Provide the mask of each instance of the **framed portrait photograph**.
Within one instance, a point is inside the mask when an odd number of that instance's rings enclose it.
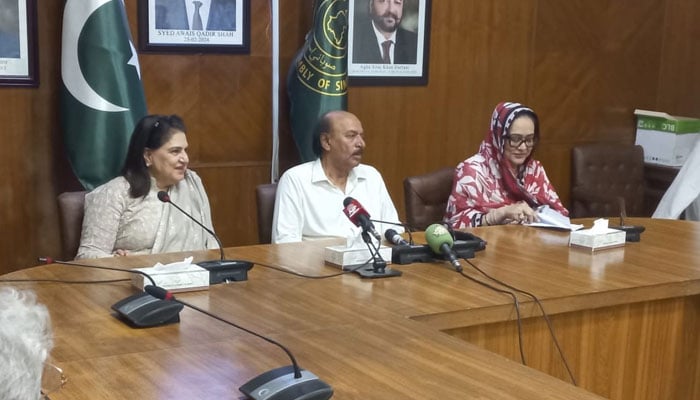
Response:
[[[139,0],[138,7],[139,42],[142,51],[151,52],[211,53],[250,53],[250,0]]]
[[[34,87],[38,86],[38,80],[36,30],[36,0],[0,0],[0,86],[25,86]]]
[[[348,74],[351,85],[376,85],[380,86],[427,85],[428,77],[430,14],[431,0],[349,0]]]

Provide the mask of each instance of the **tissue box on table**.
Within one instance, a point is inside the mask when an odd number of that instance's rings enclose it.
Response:
[[[585,229],[571,232],[569,244],[572,247],[576,247],[588,249],[592,251],[623,246],[625,245],[626,233],[620,230],[608,228],[608,220],[599,219],[594,222],[594,226],[590,229]]]
[[[357,247],[349,248],[344,245],[338,245],[336,246],[326,246],[324,253],[324,258],[326,262],[344,269],[355,266],[367,263],[369,259],[371,264],[372,256],[368,248]],[[379,254],[388,264],[391,263],[392,253],[392,248],[384,246],[379,248]]]
[[[346,238],[346,243],[343,245],[327,246],[324,250],[324,260],[329,264],[345,269],[364,264],[370,261],[370,265],[373,256],[363,239],[358,230],[352,229]],[[391,263],[392,253],[392,248],[384,246],[380,246],[381,243],[375,243],[379,248],[379,254],[387,263]]]
[[[192,264],[193,257],[189,257],[181,261],[164,265],[158,262],[154,267],[144,268],[135,268],[134,270],[140,271],[148,275],[155,281],[156,285],[172,292],[178,292],[209,289],[209,271],[195,264]],[[133,274],[132,279],[132,284],[136,287],[143,290],[144,286],[152,284],[145,276],[138,274]]]

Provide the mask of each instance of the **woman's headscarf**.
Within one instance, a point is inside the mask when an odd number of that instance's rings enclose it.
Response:
[[[479,152],[486,160],[496,160],[489,163],[490,168],[498,168],[498,173],[492,170],[492,175],[501,177],[503,187],[515,200],[527,202],[532,208],[546,204],[567,216],[567,211],[561,204],[558,198],[554,199],[539,190],[530,193],[527,188],[539,188],[543,187],[545,177],[537,172],[533,159],[534,147],[522,165],[518,166],[515,175],[511,172],[509,162],[504,155],[505,145],[513,121],[520,116],[526,116],[532,119],[534,126],[535,144],[540,140],[539,119],[533,110],[519,103],[511,102],[502,102],[497,105],[492,115],[490,129],[480,147]]]

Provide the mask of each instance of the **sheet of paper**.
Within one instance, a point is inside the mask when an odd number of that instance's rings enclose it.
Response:
[[[525,225],[536,227],[542,227],[575,231],[583,228],[583,225],[577,224],[571,224],[569,217],[567,217],[552,209],[548,205],[544,205],[537,208],[536,211],[539,221]]]

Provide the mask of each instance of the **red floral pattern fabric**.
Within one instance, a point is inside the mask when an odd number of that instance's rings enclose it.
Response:
[[[498,104],[492,116],[491,127],[477,154],[460,163],[455,170],[452,192],[448,201],[445,218],[455,229],[478,226],[483,224],[484,215],[493,209],[523,201],[534,207],[546,204],[568,217],[568,211],[562,204],[554,188],[550,182],[541,163],[532,158],[532,153],[519,168],[516,176],[509,169],[503,153],[507,134],[514,119],[524,112],[534,114],[532,110],[518,103],[505,102]],[[538,125],[534,136],[539,139]]]

